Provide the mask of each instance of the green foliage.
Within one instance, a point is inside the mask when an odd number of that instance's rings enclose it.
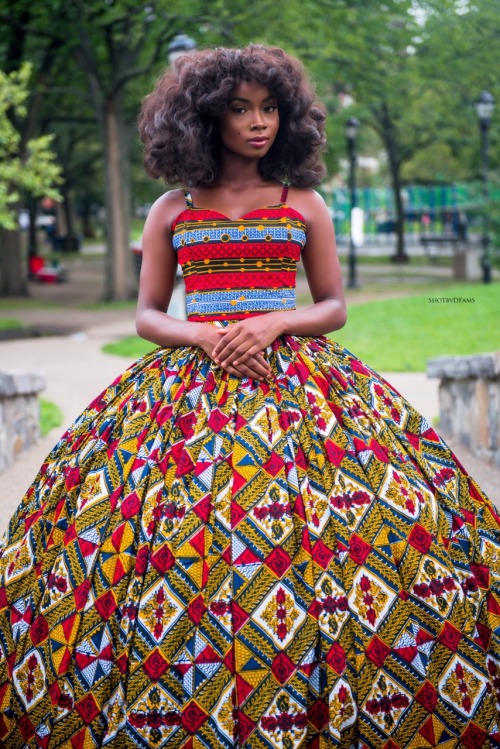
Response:
[[[29,86],[32,67],[25,62],[18,70],[7,74],[0,69],[0,227],[13,230],[17,227],[17,219],[14,208],[19,199],[21,189],[35,196],[60,197],[54,185],[60,181],[60,168],[55,162],[55,156],[51,149],[53,135],[43,135],[29,139],[23,149],[21,134],[13,123],[13,116],[17,119],[25,117],[27,112],[26,101],[29,95]]]
[[[22,59],[33,60],[32,95],[43,89],[41,128],[57,134],[52,144],[77,204],[104,204],[103,159],[95,109],[91,102],[98,87],[104,92],[122,92],[127,137],[133,143],[131,166],[134,203],[152,202],[165,187],[146,178],[142,169],[140,145],[134,131],[139,104],[167,63],[169,43],[178,32],[190,35],[200,47],[211,45],[243,45],[255,40],[279,45],[302,59],[328,109],[327,131],[329,143],[327,162],[330,176],[336,175],[345,156],[344,122],[351,114],[360,118],[359,153],[378,157],[391,141],[394,148],[392,156],[401,168],[402,182],[446,182],[476,178],[479,170],[479,138],[473,102],[483,88],[490,89],[500,103],[500,84],[494,62],[500,55],[500,17],[497,0],[385,0],[384,4],[366,0],[290,0],[286,3],[239,0],[153,0],[145,4],[122,0],[80,2],[76,0],[0,0],[0,15],[12,19],[0,44],[0,67],[12,70],[12,49],[18,49],[17,69]],[[383,162],[377,177],[358,171],[360,184],[388,183],[390,170]],[[493,170],[500,164],[500,138],[498,126],[491,129],[491,159]],[[352,94],[355,106],[345,109],[342,94]],[[16,198],[4,192],[0,196],[0,206]],[[34,183],[48,167],[41,164]],[[2,133],[0,147],[5,148],[6,140]]]
[[[39,404],[40,406],[40,427],[41,435],[44,436],[50,432],[53,428],[60,427],[63,423],[63,415],[62,411],[58,405],[44,398],[40,398]]]

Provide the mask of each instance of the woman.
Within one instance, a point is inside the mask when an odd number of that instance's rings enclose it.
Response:
[[[5,747],[233,747],[294,749],[298,747],[473,747],[497,745],[499,589],[499,522],[491,503],[425,419],[378,374],[325,334],[345,325],[346,309],[331,220],[321,198],[310,188],[321,180],[324,114],[299,63],[279,49],[253,45],[243,50],[211,49],[183,56],[144,102],[140,124],[149,174],[186,187],[165,193],[153,207],[145,225],[137,330],[160,347],[138,361],[88,407],[55,446],[12,520],[3,545],[0,626],[0,739]],[[166,314],[178,261],[182,266],[187,292],[188,321],[179,321]],[[301,255],[315,303],[295,310],[295,269]]]

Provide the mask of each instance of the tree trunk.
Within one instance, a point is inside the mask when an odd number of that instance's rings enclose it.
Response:
[[[74,225],[71,199],[68,191],[65,186],[63,189],[63,207],[66,227],[65,244],[65,250],[69,252],[73,251],[74,247],[73,245],[74,239]]]
[[[133,273],[129,239],[130,233],[130,209],[129,204],[130,196],[128,166],[130,157],[128,143],[124,129],[123,117],[119,95],[110,95],[105,99],[103,116],[104,134],[104,149],[106,169],[106,213],[107,259],[105,293],[106,300],[125,300],[135,297],[135,282]]]
[[[21,249],[20,232],[0,229],[0,296],[28,296],[28,289],[26,281],[26,272],[23,266],[23,261]]]
[[[29,202],[29,207],[28,248],[29,257],[36,257],[38,254],[38,241],[36,221],[38,203],[37,199],[30,195]]]
[[[91,199],[88,195],[84,194],[82,198],[81,209],[81,216],[82,234],[85,239],[95,239],[95,231],[91,208],[92,208],[92,204]]]
[[[397,157],[396,150],[396,145],[389,132],[387,132],[386,142],[386,146],[388,154],[390,171],[395,203],[396,215],[396,254],[390,257],[391,261],[399,263],[409,261],[409,257],[405,250],[405,229],[404,224],[405,220],[404,211],[404,206],[402,198],[401,169],[401,165]]]

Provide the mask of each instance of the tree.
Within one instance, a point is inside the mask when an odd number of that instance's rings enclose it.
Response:
[[[18,209],[20,194],[23,191],[35,196],[46,196],[58,199],[59,195],[54,185],[60,182],[60,170],[55,161],[55,155],[51,148],[53,138],[49,134],[29,139],[23,143],[21,133],[15,127],[12,121],[19,121],[28,116],[26,102],[28,98],[31,67],[25,63],[19,70],[8,74],[0,71],[0,236],[1,243],[0,264],[0,292],[25,294],[25,283],[21,263],[19,244],[8,240],[17,235],[18,223]]]
[[[419,150],[433,141],[436,124],[434,100],[438,96],[418,74],[417,58],[419,25],[412,11],[415,4],[408,0],[393,0],[382,4],[354,4],[343,18],[341,44],[327,35],[323,47],[331,68],[336,87],[350,94],[356,103],[357,113],[362,123],[375,131],[384,147],[394,195],[396,218],[396,252],[392,259],[399,261],[407,260],[404,241],[404,206],[402,196],[402,168]]]

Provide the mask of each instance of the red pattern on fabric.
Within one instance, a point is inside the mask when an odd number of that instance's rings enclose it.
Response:
[[[244,273],[239,274],[233,273],[213,273],[206,276],[188,276],[185,280],[186,289],[188,293],[205,290],[237,290],[241,288],[243,294],[249,289],[256,288],[260,289],[269,288],[285,288],[294,289],[296,273],[292,272],[270,273]],[[245,280],[242,282],[243,276]]]
[[[305,219],[301,213],[289,206],[278,205],[268,207],[258,208],[233,220],[221,212],[212,209],[192,208],[187,208],[180,213],[174,220],[171,226],[172,234],[181,223],[187,221],[192,224],[194,221],[221,220],[227,222],[234,223],[258,217],[264,219],[273,219],[280,218],[284,215],[306,224]]]
[[[187,293],[195,297],[197,293],[210,290],[215,294],[202,313],[196,312],[194,308],[198,302],[188,301],[188,320],[210,320],[241,319],[249,315],[253,316],[275,310],[294,308],[295,291],[290,297],[290,290],[296,290],[296,264],[299,260],[301,249],[305,243],[305,222],[298,212],[284,204],[254,210],[233,221],[218,211],[189,207],[179,215],[173,225],[174,246],[178,253],[178,259],[183,271]],[[241,288],[241,298],[232,300],[231,304],[238,302],[238,313],[227,310],[227,291],[237,294]],[[279,292],[265,299],[256,300],[252,289],[267,289]],[[217,239],[225,233],[227,241],[211,242],[210,232],[216,228]],[[258,237],[248,241],[249,235],[256,232]],[[292,229],[298,232],[292,240]],[[281,299],[280,290],[286,291]],[[272,238],[279,233],[280,239]]]
[[[257,241],[230,241],[226,242],[201,244],[199,243],[187,244],[178,250],[178,261],[182,265],[190,261],[210,259],[218,259],[244,258],[249,263],[268,258],[281,258],[285,260],[298,262],[300,258],[300,245],[289,242],[283,243],[277,241],[273,242]]]

